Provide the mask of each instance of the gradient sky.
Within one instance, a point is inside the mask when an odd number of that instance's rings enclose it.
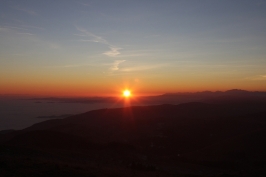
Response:
[[[112,95],[116,94],[126,87],[132,89],[135,94],[155,94],[169,92],[199,91],[208,90],[224,90],[236,88],[240,89],[266,91],[266,0],[130,0],[1,0],[0,5],[0,94],[24,94],[89,96],[94,95]]]

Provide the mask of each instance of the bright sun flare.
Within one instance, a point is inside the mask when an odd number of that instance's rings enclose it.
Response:
[[[131,92],[128,90],[124,90],[123,92],[123,96],[126,97],[127,97],[131,96]]]

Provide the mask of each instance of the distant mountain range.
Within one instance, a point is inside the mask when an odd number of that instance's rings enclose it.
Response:
[[[220,91],[213,92],[209,91],[197,92],[188,92],[172,93],[168,93],[156,96],[143,96],[133,97],[130,101],[132,105],[136,105],[167,104],[177,104],[191,102],[204,102],[209,103],[219,101],[225,101],[232,100],[236,101],[247,100],[251,101],[252,100],[259,101],[257,100],[266,101],[266,92],[253,91],[248,91],[236,89],[232,89],[224,92]],[[99,103],[122,103],[124,100],[118,97],[85,97],[71,98],[63,97],[65,98],[49,97],[42,98],[30,98],[37,101],[42,100],[53,102],[57,102],[78,103],[90,104]]]
[[[95,110],[61,119],[48,120],[19,131],[2,131],[0,135],[0,176],[7,176],[24,176],[48,176],[96,176],[228,176],[266,176],[266,101],[264,92],[250,92],[239,90],[231,90],[224,92],[203,92],[187,94],[188,96],[206,100],[202,102],[192,102],[175,105],[167,104],[148,106],[136,106],[112,109]],[[179,96],[183,94],[166,94],[155,98],[163,98]]]

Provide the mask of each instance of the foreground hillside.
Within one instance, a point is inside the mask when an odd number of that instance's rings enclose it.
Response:
[[[189,103],[177,105],[163,105],[96,110],[62,119],[46,121],[32,126],[23,130],[6,133],[0,136],[1,144],[0,172],[1,176],[88,176],[216,176],[243,176],[266,175],[266,103],[262,101],[238,101],[234,102],[226,100],[218,103]]]

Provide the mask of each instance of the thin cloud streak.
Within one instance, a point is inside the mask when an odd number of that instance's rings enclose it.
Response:
[[[120,69],[120,71],[125,72],[127,72],[140,71],[154,69],[164,67],[168,65],[169,64],[159,64],[157,65],[149,65],[139,66],[126,68]]]
[[[103,53],[105,55],[111,57],[115,57],[120,54],[122,54],[118,51],[122,49],[120,48],[112,47],[108,47],[110,48],[110,51],[107,51]]]
[[[26,25],[21,25],[22,27],[31,28],[42,30],[45,30],[45,28],[40,27],[36,26]]]
[[[119,50],[123,49],[122,48],[112,45],[112,44],[102,37],[94,34],[90,32],[83,28],[76,26],[77,30],[81,32],[83,34],[74,34],[74,35],[82,37],[89,37],[92,39],[81,39],[78,41],[85,42],[91,42],[100,43],[106,45],[107,45],[110,50],[103,52],[103,54],[109,57],[115,57],[121,54]]]
[[[115,57],[120,58],[135,57],[147,56],[151,56],[152,55],[156,52],[158,52],[158,50],[153,51],[155,50],[127,50],[129,51],[124,51],[123,54],[121,54]]]
[[[52,68],[74,68],[78,67],[91,66],[95,66],[91,64],[75,64],[73,65],[66,65],[52,66],[47,66],[45,67]]]
[[[115,60],[111,68],[110,69],[111,71],[115,71],[119,70],[119,65],[127,60]]]
[[[20,25],[18,26],[0,26],[0,31],[13,32],[17,32],[17,34],[21,33],[22,34],[33,34],[27,31],[32,31],[32,28],[37,29],[44,30],[44,28],[33,26],[24,25]]]
[[[17,30],[24,30],[24,31],[28,29],[12,26],[2,26],[1,28],[0,26],[0,30],[7,31],[11,31],[14,30],[12,31]]]
[[[62,48],[60,44],[50,41],[44,40],[36,35],[36,34],[28,32],[28,29],[21,28],[12,26],[5,26],[1,27],[0,25],[0,32],[6,33],[10,33],[7,35],[15,38],[18,40],[22,40],[20,38],[16,38],[17,37],[23,37],[24,43],[28,42],[33,43],[37,43],[45,46],[51,49],[58,49]]]
[[[45,28],[37,26],[31,25],[27,25],[29,24],[25,22],[17,19],[13,19],[13,22],[14,20],[17,24],[17,21],[20,25],[18,26],[20,26],[32,29],[32,28],[35,29],[45,30]]]
[[[111,44],[109,44],[109,42],[100,36],[98,36],[88,31],[83,28],[76,26],[77,30],[83,33],[83,35],[85,35],[87,37],[91,37],[92,39],[92,41],[97,42],[111,46]]]
[[[245,80],[249,80],[258,81],[266,81],[266,75],[256,75],[258,76],[249,77],[245,78]]]

